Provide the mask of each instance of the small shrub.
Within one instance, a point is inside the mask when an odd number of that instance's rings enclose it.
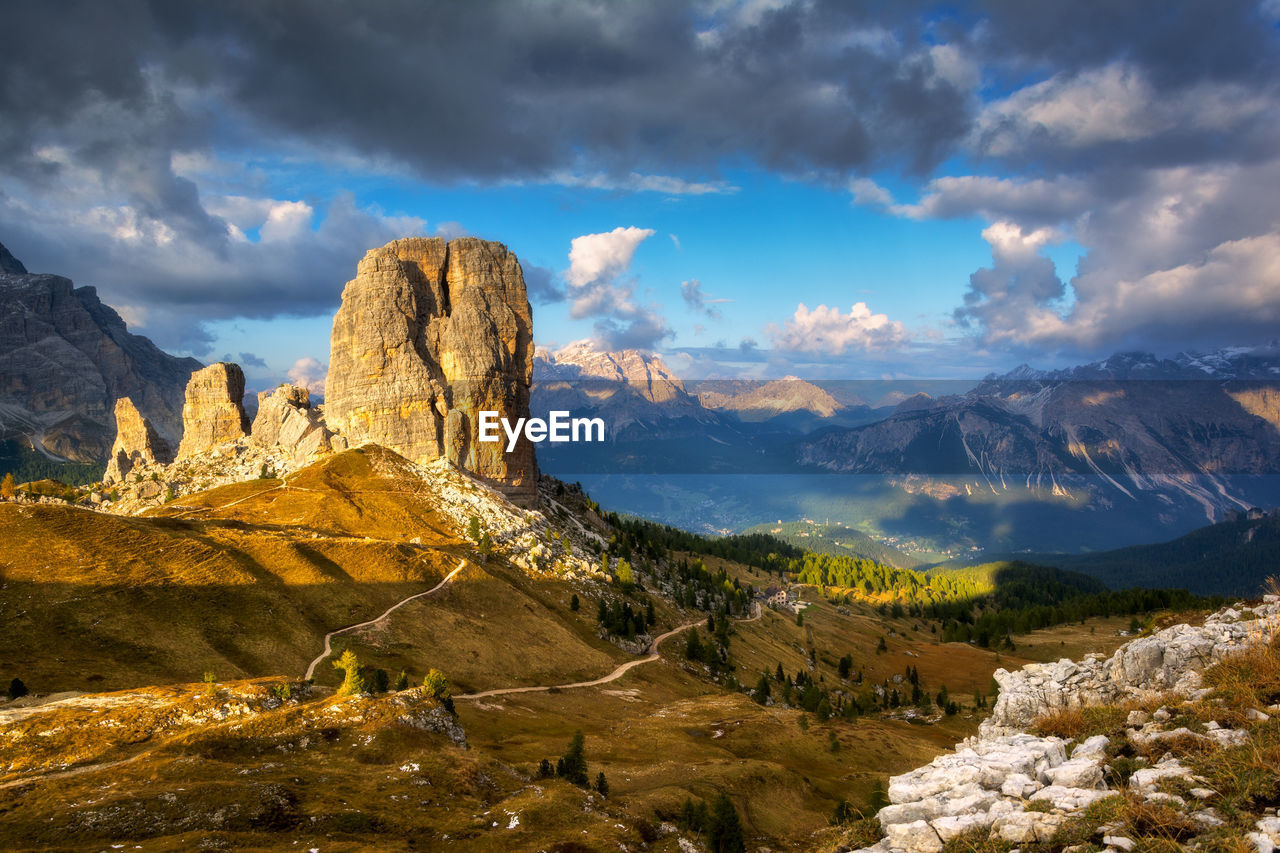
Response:
[[[203,673],[202,679],[206,687],[206,695],[213,696],[216,692],[216,677],[214,673],[209,671]]]
[[[23,681],[19,678],[15,677],[11,681],[8,686],[6,693],[8,699],[13,700],[28,695],[29,691]]]

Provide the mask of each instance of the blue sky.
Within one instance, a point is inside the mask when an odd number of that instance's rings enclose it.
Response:
[[[13,10],[14,48],[0,58],[0,240],[30,267],[93,285],[137,329],[171,351],[243,361],[252,384],[323,377],[330,317],[361,253],[398,236],[468,234],[504,242],[523,260],[534,306],[536,340],[550,348],[589,338],[599,347],[656,349],[683,376],[972,377],[1018,365],[1059,366],[1134,348],[1163,352],[1265,342],[1280,326],[1280,103],[1276,3],[894,4],[886,9],[812,0],[706,0],[682,3],[334,3],[300,12],[253,2],[161,4],[127,0],[109,13],[92,3],[70,12],[32,3]],[[71,62],[47,62],[53,39]]]

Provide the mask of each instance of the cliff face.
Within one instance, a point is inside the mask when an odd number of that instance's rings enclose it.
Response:
[[[166,464],[172,461],[172,453],[168,444],[155,430],[149,420],[142,416],[128,397],[117,400],[114,411],[117,432],[103,482],[110,483],[121,482],[137,465]]]
[[[453,240],[413,238],[398,240],[367,253],[343,293],[342,304],[334,320],[325,405],[325,423],[352,443],[375,442],[418,462],[443,457],[489,480],[514,499],[529,500],[536,496],[537,470],[533,446],[522,438],[512,453],[505,453],[505,442],[480,443],[476,440],[478,411],[490,409],[511,420],[528,416],[533,356],[531,312],[519,260],[501,244],[470,238]]]
[[[128,396],[161,436],[175,445],[182,432],[181,417],[183,390],[189,375],[200,366],[197,361],[169,356],[144,337],[129,333],[121,316],[100,301],[93,287],[76,288],[70,280],[56,275],[28,275],[21,263],[0,246],[0,437],[20,437],[56,455],[78,461],[98,461],[108,458],[114,432],[113,411],[116,399]]]
[[[186,389],[183,413],[184,431],[177,457],[187,458],[207,451],[219,445],[249,436],[250,424],[242,406],[245,383],[243,371],[238,365],[231,363],[218,363],[193,373]]]

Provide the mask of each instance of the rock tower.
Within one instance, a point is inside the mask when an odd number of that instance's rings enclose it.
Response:
[[[333,327],[325,400],[325,423],[355,445],[366,441],[383,445],[418,463],[442,456],[489,481],[518,503],[536,498],[537,470],[533,446],[522,437],[513,452],[505,453],[505,442],[477,442],[477,412],[490,409],[511,420],[529,416],[529,394],[533,361],[532,318],[519,260],[503,244],[475,239],[410,238],[395,241],[365,254],[354,279],[346,284]]]
[[[122,482],[136,465],[167,464],[173,460],[172,452],[168,444],[156,431],[149,420],[141,415],[129,397],[117,399],[114,410],[117,432],[104,478],[105,483]]]
[[[242,407],[245,379],[242,369],[234,363],[219,362],[194,372],[186,388],[183,412],[183,434],[178,453],[179,458],[194,456],[224,443],[248,436],[250,429],[250,423]]]

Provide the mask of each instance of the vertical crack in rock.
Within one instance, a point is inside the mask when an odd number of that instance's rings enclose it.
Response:
[[[536,498],[537,469],[533,446],[522,437],[513,451],[507,454],[504,442],[478,443],[475,438],[478,411],[491,410],[512,421],[528,417],[533,355],[531,311],[519,261],[503,244],[475,239],[408,238],[368,252],[358,266],[356,278],[347,283],[333,327],[329,371],[326,383],[325,416],[327,425],[354,444],[373,441],[420,463],[443,457],[493,483],[514,501],[530,502]]]

